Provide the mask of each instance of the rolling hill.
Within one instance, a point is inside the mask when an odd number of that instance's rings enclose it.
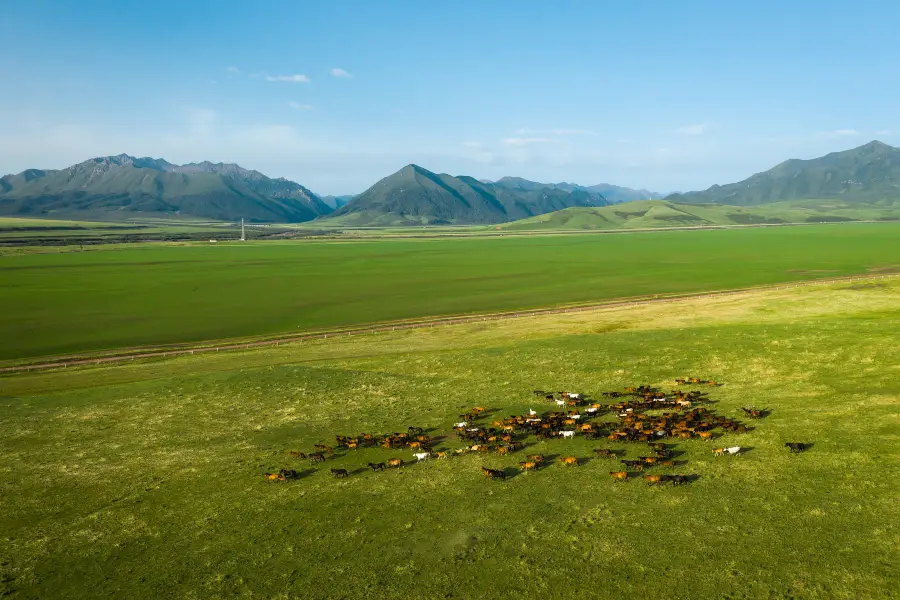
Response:
[[[607,202],[598,194],[583,190],[568,191],[550,187],[536,187],[532,189],[519,189],[477,180],[471,177],[436,174],[416,165],[409,165],[392,175],[383,179],[326,218],[325,222],[347,226],[448,225],[501,223],[575,206],[604,206]]]
[[[678,203],[668,200],[633,201],[607,207],[571,208],[525,219],[503,225],[503,229],[514,231],[537,230],[614,230],[658,228],[801,223],[810,223],[883,220],[900,220],[900,203],[892,206],[853,204],[835,200],[811,200],[789,201],[751,207],[716,204],[700,204]]]
[[[283,178],[272,179],[254,170],[247,170],[237,165],[205,162],[177,166],[161,159],[137,158],[123,155],[95,158],[61,170],[30,170],[0,178],[0,215],[63,218],[87,220],[128,220],[140,217],[192,218],[233,221],[243,218],[251,222],[303,222],[331,212],[331,208],[305,187]]]
[[[809,160],[790,159],[765,172],[758,173],[743,181],[726,185],[715,185],[706,190],[670,195],[665,199],[679,203],[711,203],[744,206],[754,206],[789,200],[812,199],[839,199],[845,203],[893,207],[900,199],[900,150],[878,141],[873,141],[860,147]]]
[[[601,195],[611,204],[641,200],[661,199],[663,195],[643,189],[639,190],[608,184],[600,184],[589,186],[584,186],[567,182],[552,184],[547,184],[530,181],[519,177],[504,177],[492,183],[513,189],[530,190],[545,188],[559,189],[570,192],[581,190]]]

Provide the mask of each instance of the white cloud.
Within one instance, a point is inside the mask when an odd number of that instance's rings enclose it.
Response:
[[[297,110],[312,110],[314,107],[308,104],[302,104],[294,101],[290,101],[287,103],[290,108]]]
[[[707,123],[702,123],[698,124],[692,124],[679,127],[673,130],[674,133],[693,136],[702,135],[710,128],[711,124]]]
[[[860,135],[860,132],[854,129],[839,129],[835,130],[822,132],[818,133],[818,137],[828,138],[832,138],[851,137]]]
[[[555,136],[578,135],[596,135],[593,131],[582,129],[560,129],[538,130],[522,128],[516,130],[513,134],[520,136],[542,136],[551,135]]]
[[[241,74],[241,70],[237,67],[233,66],[229,66],[226,70],[226,73],[233,74]]]
[[[273,82],[280,82],[303,83],[309,83],[310,79],[306,75],[300,74],[295,74],[293,75],[288,75],[274,76],[266,75],[265,77],[266,81]]]
[[[342,78],[351,78],[352,74],[343,69],[339,68],[333,68],[330,70],[330,74],[335,77]]]
[[[551,143],[553,140],[543,137],[513,137],[509,138],[505,138],[501,140],[503,144],[510,146],[526,146],[534,144]]]

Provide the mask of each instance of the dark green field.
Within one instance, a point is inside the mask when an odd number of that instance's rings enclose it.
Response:
[[[896,597],[900,588],[900,349],[900,284],[892,280],[826,285],[642,306],[319,341],[263,350],[0,378],[0,596],[15,598],[373,598],[578,598],[879,599]],[[462,411],[478,404],[496,410],[496,416],[550,408],[531,395],[532,388],[579,390],[591,395],[643,382],[672,389],[675,376],[713,377],[725,384],[713,390],[710,409],[739,419],[746,404],[772,410],[750,433],[677,444],[679,471],[699,477],[683,487],[650,487],[639,478],[616,484],[607,474],[617,466],[592,457],[591,449],[614,444],[580,439],[528,443],[522,454],[575,455],[584,461],[578,468],[552,464],[535,473],[517,473],[520,456],[469,455],[407,467],[401,472],[371,473],[364,465],[396,456],[412,460],[412,450],[341,450],[321,467],[288,457],[286,449],[305,450],[341,434],[400,431],[414,424],[445,435]],[[298,482],[269,483],[262,473],[287,466],[302,472]],[[736,444],[750,449],[742,456],[713,457],[712,448]],[[480,466],[509,469],[508,481],[483,480]],[[783,445],[788,440],[814,443],[805,454],[791,455]],[[618,444],[630,459],[646,453],[646,447]],[[347,468],[351,477],[335,481],[330,467]],[[435,449],[456,449],[461,443],[448,436]]]
[[[8,255],[0,257],[0,337],[6,341],[0,348],[0,359],[13,359],[103,349],[250,336],[417,317],[535,307],[653,294],[701,291],[896,269],[900,266],[900,223],[835,225],[729,231],[683,231],[612,235],[588,235],[418,240],[379,240],[341,243],[301,242],[171,246],[161,245],[61,253]]]

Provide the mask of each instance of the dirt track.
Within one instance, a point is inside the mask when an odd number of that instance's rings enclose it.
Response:
[[[853,281],[890,278],[898,275],[867,274],[790,283],[776,284],[731,290],[704,292],[674,296],[603,302],[567,307],[525,310],[455,317],[435,318],[423,321],[377,324],[356,328],[302,334],[243,343],[224,343],[217,346],[207,345],[185,348],[153,349],[126,351],[89,358],[82,357],[60,358],[38,363],[17,365],[0,368],[0,373],[17,373],[75,366],[132,361],[136,359],[155,358],[264,347],[298,342],[381,332],[432,327],[439,325],[455,325],[483,321],[575,312],[642,305],[656,303],[670,303],[705,297],[736,295],[756,291],[776,290]]]

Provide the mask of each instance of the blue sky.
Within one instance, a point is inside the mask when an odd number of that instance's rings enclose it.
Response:
[[[0,2],[0,172],[17,172],[29,167],[60,168],[94,156],[123,153],[161,157],[177,163],[205,160],[232,162],[297,181],[320,193],[356,193],[411,162],[435,171],[493,179],[510,174],[540,181],[604,182],[668,192],[737,181],[791,157],[810,158],[877,139],[900,146],[900,72],[896,25],[900,20],[900,2],[862,0],[851,4],[827,1],[567,1],[495,0],[439,2],[387,0],[309,2],[163,1],[159,2],[10,0]]]

